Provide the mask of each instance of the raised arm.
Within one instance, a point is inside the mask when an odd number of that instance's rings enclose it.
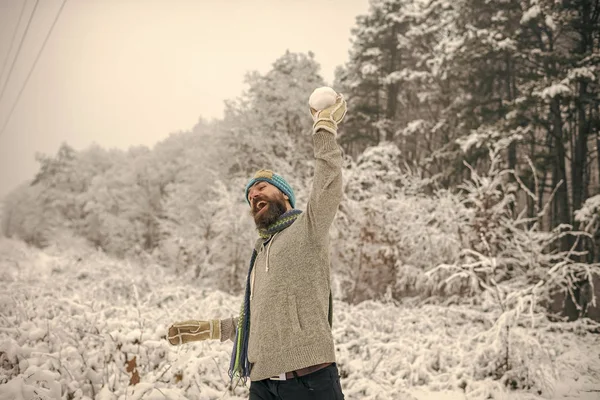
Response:
[[[310,110],[314,120],[313,131],[313,140],[315,163],[315,169],[312,186],[307,205],[306,210],[309,227],[317,237],[326,236],[333,221],[342,197],[342,152],[336,140],[338,124],[342,121],[346,113],[346,103],[343,96],[336,94],[331,88],[319,88],[314,91],[309,100]],[[334,93],[333,104],[327,104],[326,100],[318,94],[327,90]],[[319,111],[315,106],[325,107]]]

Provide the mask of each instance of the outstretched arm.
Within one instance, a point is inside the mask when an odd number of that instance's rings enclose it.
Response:
[[[173,323],[168,329],[167,341],[172,345],[179,345],[190,342],[217,339],[219,339],[221,342],[235,338],[235,334],[237,323],[237,317],[220,320],[216,319],[206,321],[196,320],[190,320]]]

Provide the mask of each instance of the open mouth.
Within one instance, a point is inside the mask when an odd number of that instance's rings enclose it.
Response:
[[[255,212],[258,213],[262,212],[266,207],[269,204],[265,201],[260,201],[256,204],[255,208]]]

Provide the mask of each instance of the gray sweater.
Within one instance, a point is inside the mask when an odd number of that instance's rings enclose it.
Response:
[[[329,230],[342,197],[341,151],[333,134],[322,130],[313,134],[314,152],[316,162],[312,189],[305,210],[290,227],[274,235],[268,244],[264,245],[266,239],[258,238],[255,247],[258,253],[251,278],[251,313],[248,358],[252,365],[250,378],[253,382],[320,363],[335,362],[335,350],[328,318],[330,283]],[[234,339],[237,317],[221,321],[221,340]]]

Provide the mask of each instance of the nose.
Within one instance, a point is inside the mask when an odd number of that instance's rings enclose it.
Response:
[[[255,188],[251,188],[249,192],[248,198],[250,202],[252,202],[259,192],[254,189]]]

